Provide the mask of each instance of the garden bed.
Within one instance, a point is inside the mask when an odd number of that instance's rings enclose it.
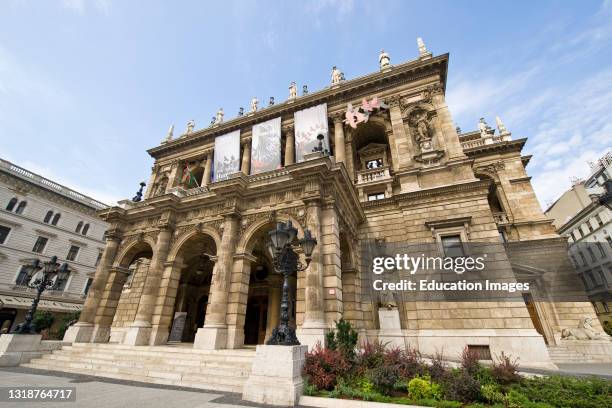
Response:
[[[476,354],[466,348],[462,353],[459,367],[450,367],[441,353],[434,356],[426,363],[415,349],[388,348],[382,343],[365,343],[357,347],[357,335],[348,323],[341,320],[327,338],[328,348],[317,346],[307,354],[304,369],[305,386],[303,391],[306,396],[352,400],[356,403],[343,404],[338,401],[331,405],[337,408],[367,408],[363,401],[417,406],[458,408],[473,407],[553,408],[557,407],[580,408],[612,408],[612,381],[595,377],[583,378],[555,376],[526,378],[518,374],[518,359],[503,354],[495,357],[494,365],[487,367],[481,365]],[[309,402],[315,406],[328,407],[318,399]],[[306,397],[303,404],[308,405]]]

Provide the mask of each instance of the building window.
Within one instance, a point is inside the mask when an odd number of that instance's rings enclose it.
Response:
[[[372,194],[368,194],[368,201],[372,201],[384,199],[385,198],[385,194],[383,193],[376,193]]]
[[[601,214],[597,214],[596,216],[595,214],[595,219],[599,227],[603,227],[604,224],[602,219],[600,215]]]
[[[500,239],[503,245],[507,243],[507,239],[506,234],[504,230],[500,229],[499,231],[498,229]]]
[[[18,205],[15,211],[16,214],[22,214],[25,209],[27,205],[27,202],[25,201],[21,201]]]
[[[585,275],[580,275],[580,277],[582,281],[585,288],[586,289],[588,290],[590,287],[585,277],[583,276]]]
[[[11,228],[0,225],[0,244],[4,244],[11,230]]]
[[[590,280],[593,284],[594,287],[599,286],[600,284],[595,277],[595,276],[592,271],[589,271],[587,274]]]
[[[587,228],[591,233],[594,232],[594,229],[590,222],[590,220],[586,222]]]
[[[602,304],[603,308],[606,313],[609,313],[609,307],[607,302],[602,302]]]
[[[82,230],[82,235],[86,235],[89,229],[89,224],[85,224]]]
[[[68,255],[67,253],[66,259],[69,261],[75,261],[76,258],[80,249],[78,246],[76,246],[72,245],[69,250]]]
[[[600,243],[602,242],[596,242],[596,245],[600,253],[601,258],[605,258],[606,256],[606,254],[602,244]]]
[[[595,254],[591,247],[588,247],[587,250],[590,256],[592,261],[595,262],[597,261]]]
[[[62,214],[58,213],[56,214],[55,214],[51,223],[52,225],[56,226],[58,223],[61,217],[61,215]]]
[[[579,255],[582,261],[584,267],[585,265],[586,267],[587,263],[586,259],[583,253],[581,252],[579,252]]]
[[[87,295],[90,288],[93,282],[93,278],[88,278],[88,279],[85,286],[84,290],[84,294]]]
[[[96,259],[95,264],[96,268],[98,266],[101,260],[103,252],[99,252]]]
[[[68,277],[64,278],[65,279],[60,279],[57,277],[56,276],[55,286],[54,284],[53,290],[60,291],[64,291],[67,285],[68,279]]]
[[[576,239],[577,240],[578,240],[583,237],[582,236],[580,229],[575,229],[577,230],[574,230],[573,234],[575,235]]]
[[[46,214],[43,221],[44,223],[48,223],[50,222],[53,215],[53,211],[49,210]]]
[[[29,266],[23,265],[20,270],[15,283],[19,286],[27,286],[30,280],[31,267]]]
[[[8,203],[6,207],[6,210],[9,211],[13,211],[13,210],[16,205],[18,201],[18,199],[16,198],[12,198]]]
[[[83,226],[83,222],[81,220],[77,225],[76,229],[75,230],[76,233],[80,233]]]
[[[39,236],[36,241],[32,250],[32,252],[38,253],[42,253],[44,250],[48,241],[48,238],[40,236]]]
[[[610,247],[612,248],[612,237],[608,236],[607,235],[606,239]]]
[[[464,255],[463,245],[461,241],[461,238],[459,234],[455,235],[443,236],[442,235],[441,240],[443,250],[446,257],[463,257]]]

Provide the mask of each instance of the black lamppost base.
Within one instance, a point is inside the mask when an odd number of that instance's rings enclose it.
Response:
[[[273,331],[270,337],[266,343],[268,345],[281,345],[286,346],[301,345],[297,338],[295,331],[292,327],[282,324],[278,327],[273,329]]]
[[[19,323],[11,333],[12,334],[36,334],[36,333],[32,326],[25,323]]]

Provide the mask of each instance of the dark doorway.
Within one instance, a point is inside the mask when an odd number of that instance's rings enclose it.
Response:
[[[267,321],[267,317],[268,295],[258,295],[256,296],[250,296],[247,303],[247,307],[245,319],[244,333],[245,337],[244,344],[249,345],[263,344],[265,342],[265,338]]]
[[[208,295],[203,295],[198,302],[196,324],[198,328],[202,328],[204,325],[205,319],[208,300]]]

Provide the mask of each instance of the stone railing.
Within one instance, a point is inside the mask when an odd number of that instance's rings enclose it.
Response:
[[[509,223],[509,219],[506,213],[504,212],[496,212],[498,213],[493,213],[493,217],[496,224],[505,224]]]
[[[96,209],[103,209],[108,207],[107,205],[68,188],[18,166],[2,159],[0,159],[0,168],[8,172],[16,175],[42,187],[68,197]]]
[[[357,185],[361,184],[374,182],[379,181],[383,181],[391,179],[390,171],[388,166],[379,168],[369,169],[357,172]]]
[[[270,179],[283,176],[289,174],[289,171],[285,169],[280,169],[272,171],[271,171],[259,174],[249,176],[248,179],[249,182],[256,182]]]
[[[474,139],[461,142],[461,145],[464,150],[498,143],[511,140],[509,133],[503,135],[497,135],[489,137]]]

